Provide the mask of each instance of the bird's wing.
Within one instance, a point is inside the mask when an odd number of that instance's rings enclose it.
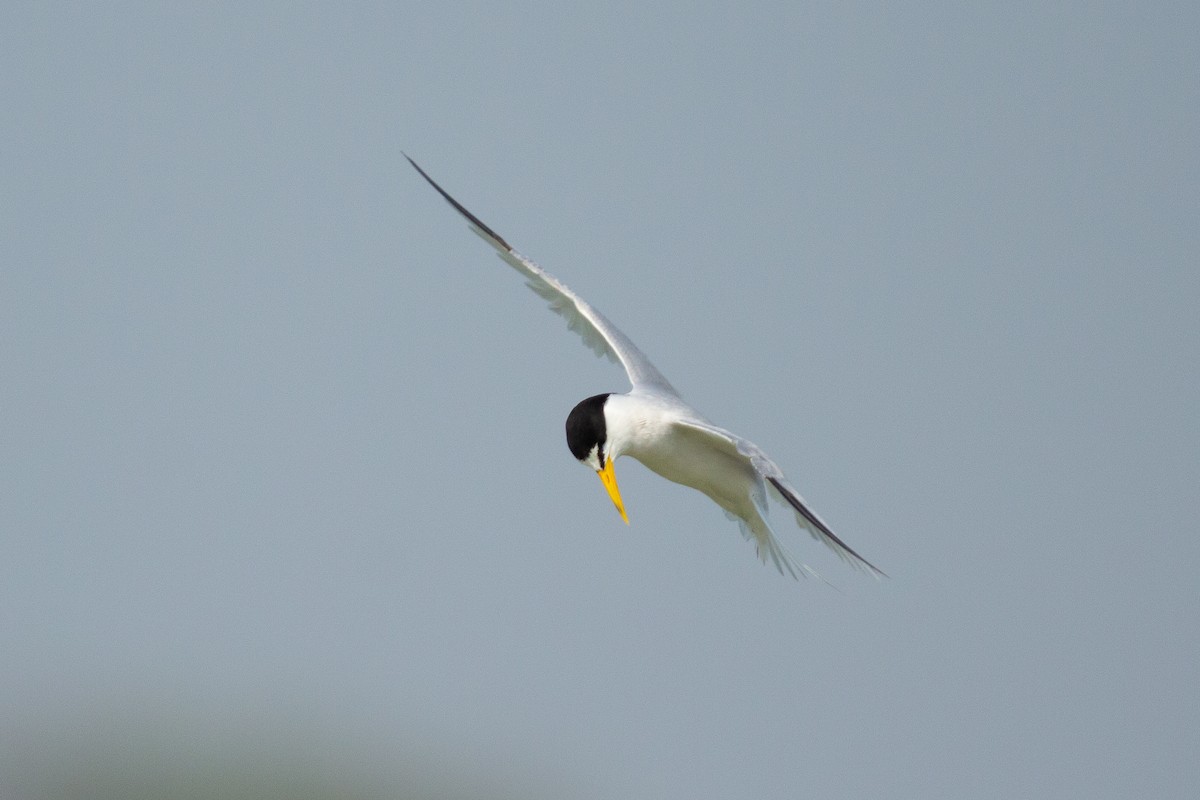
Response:
[[[755,444],[731,432],[701,420],[679,419],[677,424],[705,433],[727,447],[732,445],[740,455],[748,460],[757,474],[769,485],[773,498],[793,509],[798,524],[836,553],[842,560],[877,577],[887,577],[885,573],[861,556],[835,534],[824,521],[811,510],[800,495],[788,482],[781,469]]]
[[[467,219],[473,231],[496,249],[500,257],[525,277],[527,285],[547,302],[551,310],[566,319],[569,329],[580,335],[586,345],[597,354],[623,364],[633,388],[650,387],[674,396],[679,394],[633,342],[597,310],[553,276],[515,250],[500,236],[446,192],[419,166],[406,155],[410,163],[441,196]]]

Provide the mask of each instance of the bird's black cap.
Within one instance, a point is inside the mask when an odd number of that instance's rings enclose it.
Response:
[[[601,468],[605,463],[604,445],[606,441],[606,423],[603,411],[604,405],[611,392],[593,396],[579,402],[568,415],[565,426],[568,447],[577,460],[583,461],[587,458],[593,447],[597,447]]]

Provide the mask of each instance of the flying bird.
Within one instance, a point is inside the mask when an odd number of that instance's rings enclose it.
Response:
[[[765,563],[769,560],[781,573],[817,575],[814,570],[794,558],[782,545],[768,521],[768,496],[793,511],[797,524],[850,565],[876,577],[887,576],[838,537],[822,519],[815,514],[788,481],[779,467],[754,443],[714,424],[689,405],[626,335],[576,293],[519,252],[436,183],[415,161],[405,155],[409,162],[434,189],[468,221],[472,230],[497,251],[498,255],[525,278],[528,286],[548,303],[597,355],[605,356],[624,367],[632,387],[627,393],[601,393],[580,401],[568,415],[565,426],[568,449],[578,461],[596,472],[625,523],[629,522],[614,473],[614,461],[627,454],[667,480],[696,489],[711,498],[756,546],[759,558]]]

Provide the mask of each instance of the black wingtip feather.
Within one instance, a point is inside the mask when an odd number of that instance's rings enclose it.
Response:
[[[876,567],[860,555],[837,536],[810,510],[790,491],[777,479],[773,477],[766,478],[788,503],[811,524],[842,549],[879,576],[889,577],[886,573]]]
[[[513,248],[500,236],[450,195],[441,187],[410,157],[403,153],[402,154],[414,168],[442,197],[475,226],[494,240],[506,250],[512,252]]]

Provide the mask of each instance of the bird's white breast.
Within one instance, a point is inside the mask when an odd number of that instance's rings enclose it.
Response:
[[[629,455],[666,479],[701,491],[727,510],[741,516],[750,500],[750,489],[755,477],[750,463],[727,448],[715,447],[711,438],[695,430],[675,424],[681,419],[704,420],[702,416],[678,399],[633,395],[611,395],[604,408],[611,456]]]

